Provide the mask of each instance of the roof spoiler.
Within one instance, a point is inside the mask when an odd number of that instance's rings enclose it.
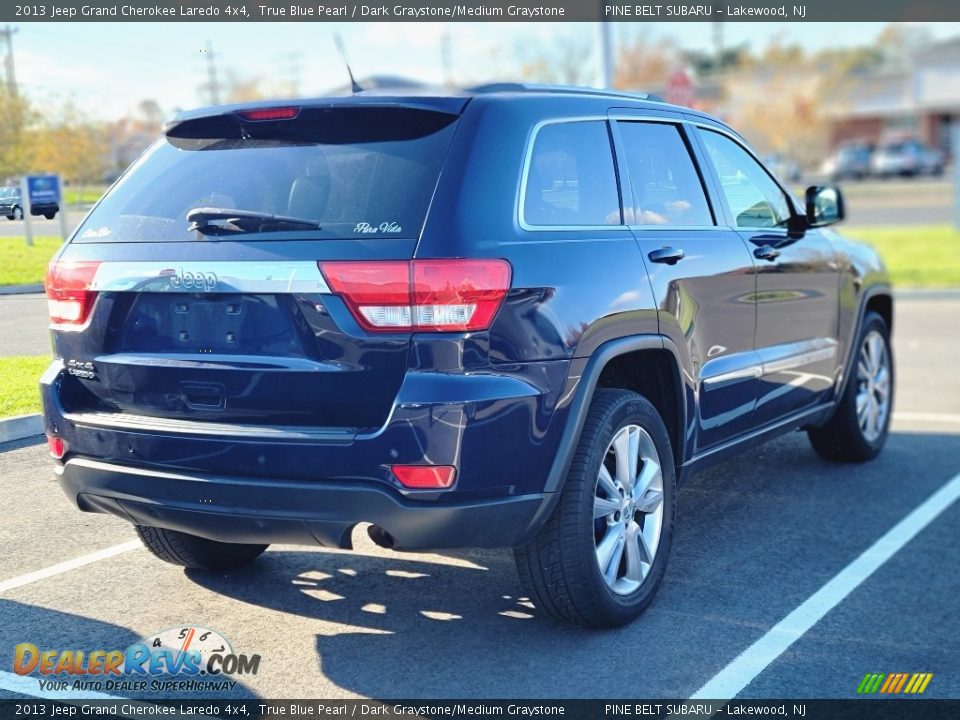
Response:
[[[269,121],[283,122],[304,115],[344,108],[370,108],[418,111],[451,115],[459,115],[470,99],[469,96],[392,98],[377,96],[354,95],[350,96],[312,100],[300,99],[278,100],[206,107],[179,113],[163,126],[166,137],[181,138],[218,137],[208,133],[215,128],[222,130],[256,124],[262,125]],[[296,114],[278,112],[292,108],[300,110]],[[272,110],[277,117],[270,117]],[[198,135],[202,127],[204,134]]]

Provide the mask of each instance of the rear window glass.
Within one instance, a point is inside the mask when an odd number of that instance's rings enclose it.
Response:
[[[529,164],[524,196],[524,220],[532,226],[589,226],[621,224],[620,202],[607,123],[600,121],[581,121],[546,125],[537,134]]]
[[[173,130],[136,163],[87,218],[76,236],[80,241],[169,242],[194,240],[197,234],[188,230],[187,213],[196,208],[238,210],[303,219],[319,224],[320,230],[291,229],[227,234],[224,239],[243,239],[253,234],[259,239],[292,239],[312,237],[418,237],[454,130],[456,115],[408,108],[368,108],[306,109],[294,120],[245,122],[231,115],[184,123]]]

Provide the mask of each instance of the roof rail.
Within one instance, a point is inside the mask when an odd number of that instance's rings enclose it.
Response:
[[[629,92],[580,86],[510,82],[494,82],[466,88],[466,92],[476,94],[485,94],[507,92],[539,92],[569,94],[594,95],[629,98],[659,102],[664,102],[661,98],[651,94],[642,92]]]

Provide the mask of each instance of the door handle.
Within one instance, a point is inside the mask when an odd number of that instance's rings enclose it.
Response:
[[[648,255],[651,262],[660,263],[664,263],[670,265],[674,265],[685,257],[685,253],[682,249],[669,247],[665,247],[651,251]]]
[[[772,261],[781,255],[781,251],[770,245],[764,245],[757,248],[754,252],[754,256],[758,259]]]

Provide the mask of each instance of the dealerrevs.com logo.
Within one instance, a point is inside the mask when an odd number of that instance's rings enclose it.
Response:
[[[216,631],[196,626],[182,626],[161,631],[124,649],[76,649],[42,648],[30,642],[19,643],[14,649],[13,668],[18,675],[39,675],[41,690],[112,691],[185,691],[212,692],[233,690],[237,683],[232,677],[258,674],[261,655],[235,652],[230,642]]]

